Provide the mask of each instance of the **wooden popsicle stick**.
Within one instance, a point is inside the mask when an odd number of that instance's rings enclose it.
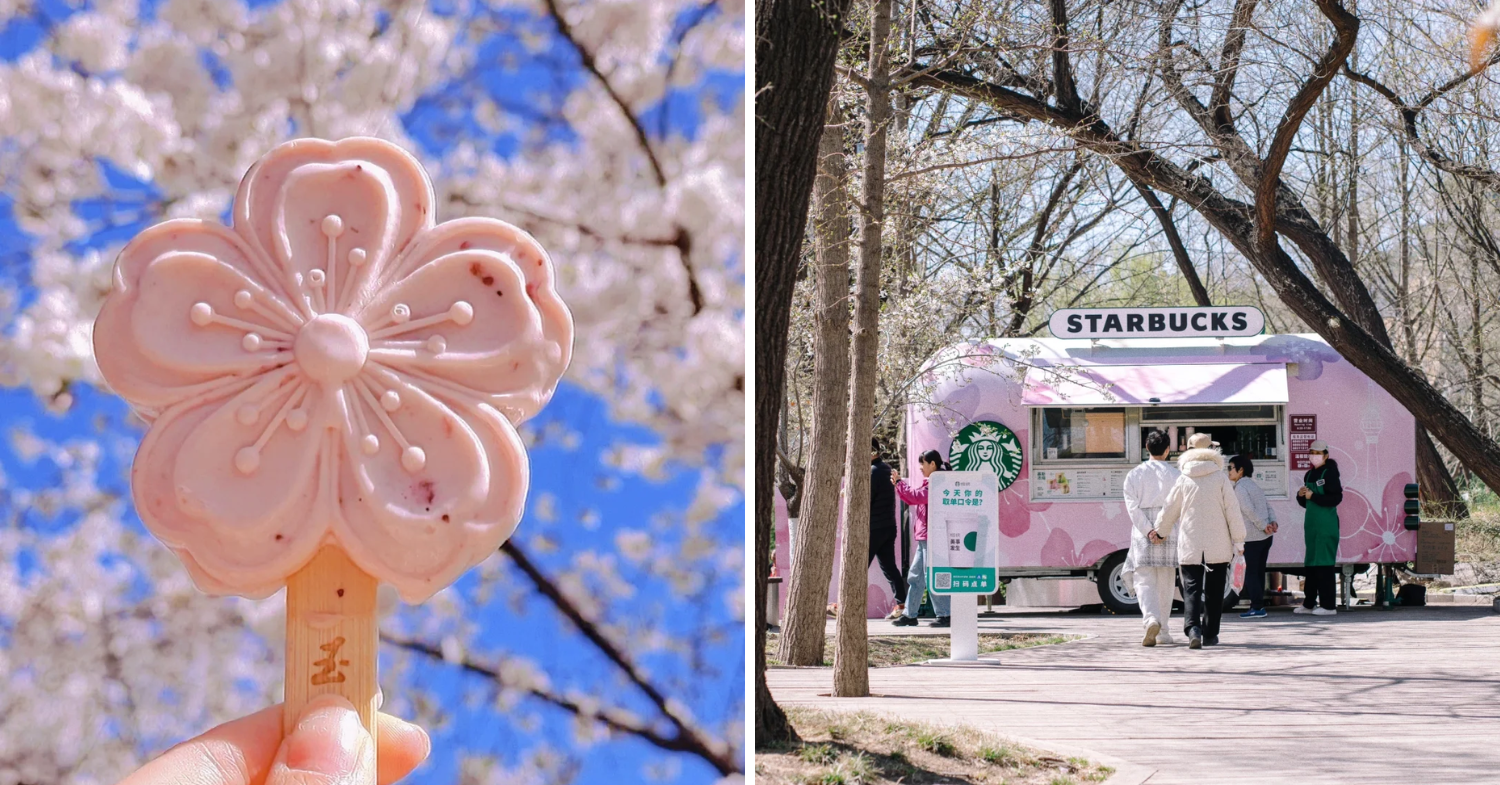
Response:
[[[325,545],[312,560],[287,581],[287,614],[284,729],[289,732],[308,701],[321,694],[332,693],[343,696],[354,705],[364,726],[375,737],[378,687],[377,672],[378,628],[376,614],[378,581],[353,564],[341,548]]]

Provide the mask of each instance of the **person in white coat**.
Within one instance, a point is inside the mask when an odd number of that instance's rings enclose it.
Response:
[[[1235,555],[1242,552],[1246,533],[1238,499],[1226,472],[1224,457],[1212,444],[1209,434],[1199,433],[1189,439],[1188,449],[1178,460],[1181,475],[1168,494],[1165,506],[1151,537],[1152,542],[1165,542],[1181,523],[1177,549],[1182,577],[1185,612],[1184,628],[1191,649],[1217,645],[1228,565]]]
[[[1126,509],[1132,526],[1129,549],[1124,567],[1123,578],[1133,585],[1141,610],[1145,631],[1142,645],[1148,647],[1173,643],[1166,628],[1172,608],[1178,561],[1176,536],[1154,545],[1148,539],[1165,504],[1168,493],[1181,473],[1167,458],[1171,440],[1161,430],[1153,430],[1144,440],[1150,459],[1131,470],[1125,477],[1123,489]]]

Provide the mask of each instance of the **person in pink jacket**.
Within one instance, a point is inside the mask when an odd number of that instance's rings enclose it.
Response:
[[[894,626],[917,626],[916,618],[926,582],[927,548],[928,478],[933,472],[950,468],[937,450],[930,450],[919,457],[919,466],[923,476],[920,486],[916,486],[893,471],[890,475],[898,496],[912,508],[914,515],[913,536],[917,544],[917,553],[911,564],[907,578],[908,588],[904,614],[893,621]],[[948,595],[932,594],[932,604],[937,618],[929,627],[949,627],[951,622],[950,613],[950,599]]]

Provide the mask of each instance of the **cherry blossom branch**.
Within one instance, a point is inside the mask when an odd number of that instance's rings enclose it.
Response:
[[[533,583],[541,594],[549,600],[592,643],[626,674],[630,679],[676,727],[678,736],[692,739],[704,758],[725,774],[742,771],[732,758],[729,745],[710,738],[682,713],[680,706],[666,696],[644,676],[623,649],[605,635],[598,624],[584,615],[581,609],[567,597],[550,577],[545,574],[534,564],[515,540],[511,539],[505,542],[500,548]]]
[[[743,772],[741,765],[736,761],[730,744],[712,737],[685,716],[681,706],[648,680],[620,646],[606,636],[598,623],[587,617],[577,605],[567,598],[554,581],[537,567],[514,540],[509,540],[500,548],[533,583],[540,594],[547,598],[565,617],[645,694],[673,727],[672,735],[665,735],[636,720],[628,713],[618,709],[590,709],[577,699],[557,694],[533,685],[510,684],[498,668],[473,661],[466,656],[456,663],[467,671],[487,676],[503,687],[522,690],[533,696],[585,718],[596,720],[615,730],[636,735],[663,749],[696,755],[712,765],[723,775]],[[443,660],[441,648],[424,642],[398,638],[382,632],[382,640],[408,650]]]
[[[599,69],[592,53],[577,40],[571,27],[562,14],[556,0],[544,0],[549,14],[557,27],[559,34],[568,42],[579,55],[583,66],[596,78],[612,101],[618,108],[633,128],[638,143],[647,157],[655,177],[658,187],[665,187],[667,179],[652,147],[644,128],[611,83]]]
[[[440,647],[420,640],[403,638],[382,632],[380,637],[382,642],[405,650],[456,665],[466,672],[485,677],[501,688],[518,691],[563,709],[583,719],[598,722],[617,732],[636,736],[664,750],[698,755],[718,767],[719,763],[712,755],[711,751],[701,748],[695,740],[680,733],[669,736],[655,730],[628,711],[610,707],[595,708],[588,705],[591,699],[559,694],[533,684],[526,684],[506,676],[499,666],[477,661],[466,655],[455,660],[445,657]],[[726,774],[738,772],[738,767],[726,770],[721,767],[720,772]]]

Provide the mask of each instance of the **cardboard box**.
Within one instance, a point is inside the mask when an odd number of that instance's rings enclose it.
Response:
[[[1455,524],[1451,521],[1429,521],[1423,520],[1418,531],[1415,571],[1420,574],[1452,574],[1454,569],[1456,538]]]

